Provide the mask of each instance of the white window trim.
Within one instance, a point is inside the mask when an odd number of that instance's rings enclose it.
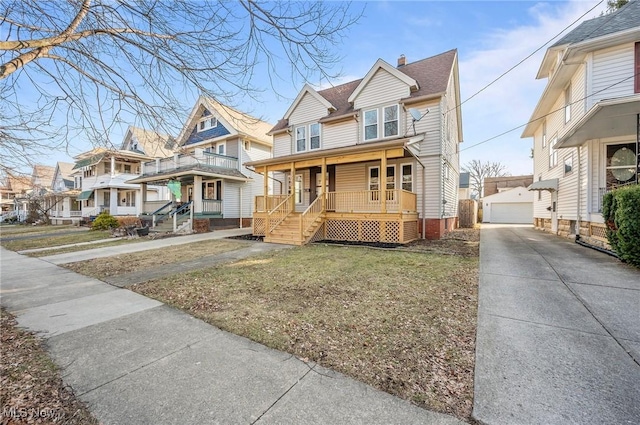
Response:
[[[380,173],[380,167],[378,166],[369,166],[368,169],[368,182],[367,189],[368,191],[375,190],[379,190],[380,188],[380,182],[381,178]],[[378,184],[378,189],[371,189],[371,170],[374,170],[372,169],[377,169],[378,171],[378,181],[377,186]]]
[[[217,154],[226,156],[226,142],[218,142],[217,144],[216,142],[215,153]],[[223,149],[223,153],[220,153],[220,147],[224,148]]]
[[[308,136],[309,134],[308,141],[309,141],[308,146],[308,150],[312,151],[313,150],[320,150],[322,146],[322,127],[320,123],[312,123],[308,125]],[[312,148],[312,144],[311,140],[313,136],[312,137],[311,127],[315,125],[319,126],[318,127],[318,147],[316,148]]]
[[[414,192],[414,168],[413,163],[401,163],[400,166],[400,173],[399,177],[400,181],[400,189],[404,190],[403,187],[404,182],[403,179],[404,174],[403,173],[403,169],[405,166],[409,166],[411,170],[411,188],[410,192]]]
[[[400,132],[400,113],[399,106],[400,105],[396,104],[394,105],[390,105],[381,107],[382,119],[382,138],[388,138],[395,137],[399,136]],[[398,122],[397,123],[397,133],[395,134],[389,135],[385,135],[385,124],[388,122],[392,122],[394,121]],[[395,107],[396,111],[396,119],[391,121],[386,121],[385,119],[385,115],[384,113],[386,108],[393,108],[391,107]]]
[[[200,132],[205,131],[218,126],[218,122],[217,118],[211,115],[209,115],[209,116],[201,118],[198,122],[196,128],[197,128],[197,132]]]
[[[396,164],[390,164],[392,165],[387,165],[387,170],[385,170],[384,182],[385,184],[385,190],[395,190],[397,187],[397,176],[398,176],[396,168]],[[393,187],[394,188],[390,189],[386,186],[388,185],[387,178],[387,173],[390,168],[394,169],[393,170]]]
[[[251,149],[251,141],[247,140],[244,140],[243,143],[243,149],[246,151],[250,151]]]
[[[363,133],[362,133],[364,142],[365,141],[370,141],[379,139],[380,133],[380,113],[379,108],[375,108],[371,109],[365,110],[364,109],[362,118],[363,128]],[[367,112],[372,112],[370,111],[375,111],[376,113],[376,136],[373,138],[366,138],[366,130],[367,126],[366,121],[366,116]],[[370,124],[369,126],[373,125],[374,124]]]
[[[564,103],[564,120],[565,124],[569,123],[571,120],[571,113],[572,113],[571,109],[572,99],[572,92],[571,94],[572,87],[571,83],[565,88],[564,93],[565,100]]]
[[[564,176],[571,175],[573,172],[573,153],[571,153],[563,158],[563,174]],[[571,170],[567,171],[566,166],[567,168],[567,162],[570,161]]]
[[[308,128],[307,130],[307,125],[300,125],[294,127],[294,149],[295,153],[299,153],[308,151],[307,136],[308,132],[307,134]],[[299,149],[298,146],[298,141],[300,140],[304,140],[304,149]],[[298,138],[298,130],[303,128],[304,132],[303,138]]]
[[[542,124],[542,147],[543,149],[546,147],[547,143],[547,123],[545,119]]]
[[[557,148],[556,150],[555,146],[557,143],[558,139],[557,135],[554,135],[549,144],[549,169],[551,169],[557,166],[558,162],[558,155]]]

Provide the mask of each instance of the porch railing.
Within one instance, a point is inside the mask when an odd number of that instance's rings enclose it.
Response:
[[[261,195],[256,196],[255,199],[254,211],[259,212],[267,212],[272,210],[284,200],[289,196],[285,194],[286,195],[268,195],[265,199],[265,196]]]
[[[220,200],[215,200],[203,199],[202,202],[202,213],[207,214],[221,214],[222,212],[222,201]]]
[[[283,201],[272,210],[268,212],[267,219],[267,233],[271,233],[294,209],[294,193],[286,197]]]
[[[618,185],[610,187],[602,187],[598,188],[597,208],[597,212],[600,213],[602,212],[603,202],[604,195],[609,192],[616,189],[629,186],[633,186],[637,184],[635,181],[632,182]]]
[[[327,204],[326,208],[328,211],[343,212],[382,212],[382,203],[380,197],[380,191],[376,190],[368,190],[366,191],[327,192]],[[400,189],[389,189],[384,191],[385,195],[385,208],[387,212],[397,212],[408,211],[412,212],[416,211],[416,202],[417,198],[415,193]]]
[[[305,238],[305,233],[312,227],[315,222],[317,218],[321,216],[323,212],[323,198],[326,194],[322,194],[317,197],[301,215],[301,228],[300,232],[303,239]]]
[[[72,210],[70,212],[70,217],[81,217],[82,215],[82,211]]]
[[[191,166],[200,165],[207,167],[217,168],[238,169],[238,158],[214,153],[206,152],[198,148],[194,154],[181,154],[166,158],[142,163],[141,175],[149,175],[161,173]]]

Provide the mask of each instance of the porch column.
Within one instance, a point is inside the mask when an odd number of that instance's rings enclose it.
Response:
[[[265,212],[269,212],[268,193],[268,166],[265,165],[263,172],[263,210]],[[258,211],[258,205],[256,205],[254,210]]]
[[[291,212],[295,210],[295,175],[296,171],[294,162],[291,163],[290,174],[290,194],[293,195],[293,200],[291,208]]]
[[[326,189],[326,157],[322,158],[321,172],[321,176],[322,204],[322,211],[326,211],[327,194],[325,193]]]
[[[115,156],[111,156],[111,165],[110,163],[111,169],[111,175],[112,177],[115,176]]]
[[[379,185],[381,205],[381,213],[386,213],[386,183],[387,165],[386,150],[384,150],[381,156],[381,163],[379,175]]]
[[[118,195],[118,189],[114,187],[110,188],[110,200],[109,211],[111,215],[117,215],[118,211],[118,201],[119,203]]]
[[[202,176],[196,175],[194,176],[193,199],[193,207],[194,213],[198,214],[203,212],[203,203],[202,198],[203,200],[202,185]]]
[[[146,183],[141,183],[141,188],[142,202],[145,203],[147,202],[147,195],[148,184]]]

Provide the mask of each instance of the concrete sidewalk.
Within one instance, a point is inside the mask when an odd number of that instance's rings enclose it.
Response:
[[[103,424],[394,424],[461,424],[456,418],[422,409],[407,402],[314,364],[303,362],[292,356],[222,331],[186,314],[140,295],[77,274],[40,259],[23,256],[0,248],[1,288],[1,304],[15,314],[19,325],[43,334],[53,360],[63,369],[64,380]]]
[[[578,245],[571,241],[521,226],[482,225],[480,255],[479,308],[476,355],[475,392],[473,416],[485,424],[640,424],[640,270],[628,266],[607,255]]]
[[[142,242],[113,246],[104,247],[82,251],[39,257],[43,260],[55,264],[63,264],[84,261],[91,259],[107,257],[129,253],[144,251],[171,246],[216,239],[221,239],[234,236],[248,235],[252,233],[252,228],[216,230],[212,232],[170,237]]]

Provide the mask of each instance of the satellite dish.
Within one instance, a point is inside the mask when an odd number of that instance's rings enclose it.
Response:
[[[414,121],[419,121],[422,117],[422,116],[419,110],[415,108],[411,108],[410,107],[409,112],[413,118]]]

